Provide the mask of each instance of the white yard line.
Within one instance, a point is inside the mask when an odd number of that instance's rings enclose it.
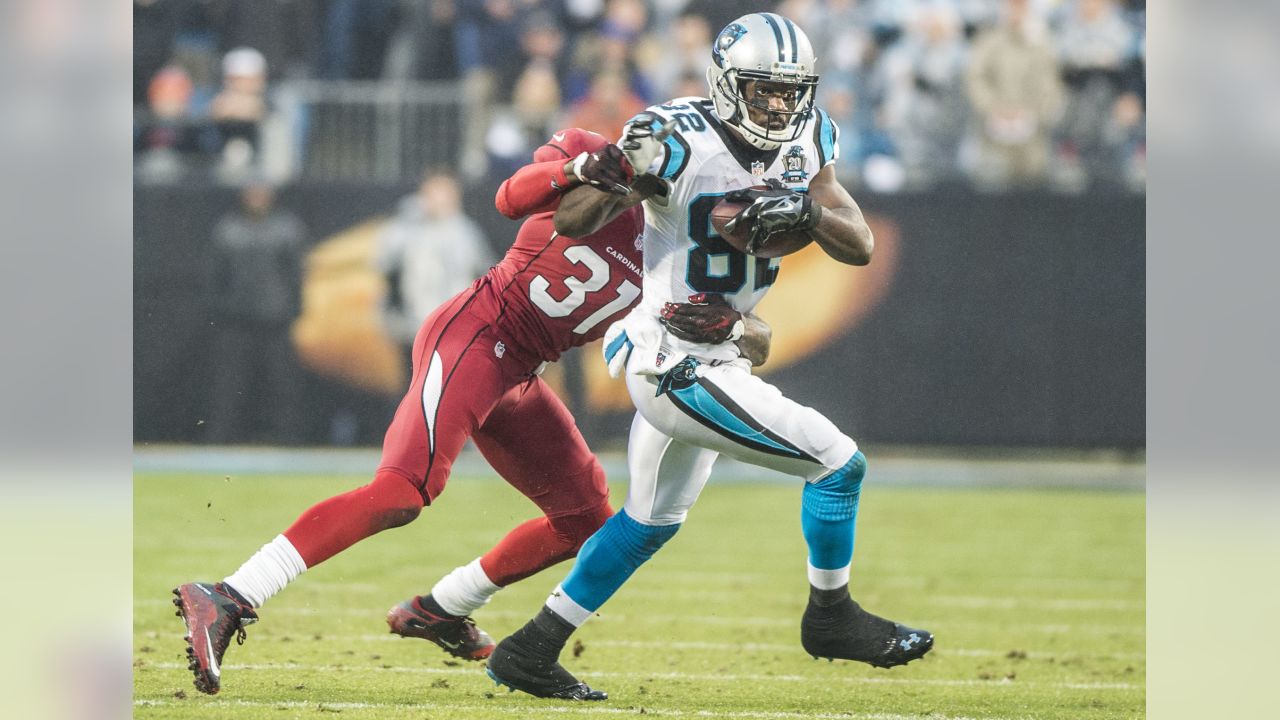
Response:
[[[723,652],[770,652],[804,656],[803,649],[797,644],[765,643],[739,643],[692,641],[648,641],[592,639],[590,646],[664,650],[701,650]],[[1024,652],[1028,659],[1046,659],[1052,657],[1080,657],[1100,659],[1130,660],[1145,660],[1146,656],[1142,653],[1085,653],[1062,649],[1055,651],[1038,651],[1019,648],[1017,652]],[[942,647],[932,651],[932,655],[978,657],[1008,657],[1012,650]],[[381,634],[337,635],[322,635],[322,641],[332,641],[340,644],[354,642],[398,642],[406,639],[391,633]]]
[[[1085,690],[1142,690],[1144,685],[1128,683],[1049,683],[1029,681],[991,680],[924,679],[843,676],[820,678],[823,683],[840,682],[855,684],[910,685],[1015,688],[1013,687]],[[361,672],[439,675],[463,675],[482,678],[477,668],[424,668],[381,666],[290,663],[225,664],[222,670],[298,670],[322,672]],[[661,679],[700,682],[815,682],[815,677],[807,675],[722,674],[666,672],[655,673],[615,672],[582,672],[578,675],[583,678],[652,680]],[[144,667],[164,669],[188,669],[186,664],[163,662],[149,664]]]
[[[640,711],[635,707],[616,707],[598,704],[545,705],[509,707],[494,703],[483,704],[387,703],[346,702],[260,701],[217,699],[201,704],[208,706],[223,706],[252,708],[357,710],[390,709],[453,712],[481,712],[487,715],[498,714],[526,716],[532,712],[574,715],[636,715]],[[768,720],[799,720],[803,719],[830,720],[1015,720],[1015,718],[1000,716],[983,716],[979,718],[931,713],[927,715],[847,712],[835,713],[684,710],[644,706],[644,713],[672,717],[715,718],[734,718]],[[191,706],[192,702],[163,699],[139,699],[134,701],[135,707],[158,707]]]

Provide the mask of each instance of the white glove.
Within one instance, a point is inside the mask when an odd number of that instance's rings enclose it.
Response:
[[[633,338],[624,327],[626,320],[613,323],[603,338],[602,349],[610,376],[614,378],[621,377],[631,364],[631,373],[638,375],[662,375],[684,359],[688,354],[671,350],[662,342],[666,335],[666,331],[658,327],[651,329],[641,327],[638,331],[641,334]],[[635,363],[630,363],[634,356]]]
[[[647,173],[655,160],[664,154],[664,142],[673,132],[676,124],[674,120],[669,121],[655,131],[653,126],[658,122],[658,116],[648,112],[642,112],[626,124],[620,143],[623,151],[637,175]]]

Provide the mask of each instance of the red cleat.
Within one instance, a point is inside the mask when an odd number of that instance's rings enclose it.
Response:
[[[459,617],[435,614],[423,608],[420,596],[391,607],[387,615],[387,622],[392,633],[406,637],[414,637],[429,640],[453,656],[461,659],[475,661],[487,659],[493,651],[495,643],[487,633],[479,629],[469,616]]]
[[[244,627],[257,621],[258,617],[253,608],[241,602],[221,583],[188,583],[174,589],[174,605],[180,609],[176,614],[184,619],[187,630],[186,640],[189,669],[194,673],[194,685],[199,691],[209,694],[217,694],[220,689],[221,661],[234,635],[238,644],[243,644],[247,634]]]

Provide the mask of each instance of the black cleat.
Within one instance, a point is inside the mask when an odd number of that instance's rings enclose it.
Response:
[[[453,656],[464,660],[477,661],[489,657],[496,645],[487,633],[477,627],[471,618],[437,614],[423,606],[423,597],[415,597],[391,608],[386,617],[391,632],[406,637],[414,637],[429,640]]]
[[[242,645],[247,635],[244,627],[257,621],[258,617],[253,608],[239,599],[235,593],[222,583],[188,583],[174,589],[174,605],[179,608],[177,615],[183,618],[187,628],[186,643],[189,668],[193,673],[195,687],[202,692],[216,695],[220,689],[220,664],[233,636]]]
[[[602,701],[608,698],[607,693],[593,689],[578,680],[556,660],[560,647],[553,641],[541,637],[540,629],[533,620],[520,630],[498,643],[488,661],[487,674],[499,685],[524,692],[539,698],[548,698],[591,701]]]
[[[810,599],[802,620],[801,639],[805,651],[816,658],[854,660],[881,668],[888,668],[906,664],[922,657],[933,648],[934,636],[926,631],[907,627],[867,612],[848,596],[846,588],[835,591],[811,590]],[[844,597],[831,602],[830,598],[837,593]]]

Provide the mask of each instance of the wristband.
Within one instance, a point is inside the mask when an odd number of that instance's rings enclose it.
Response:
[[[823,208],[819,203],[815,202],[810,197],[810,217],[809,221],[803,229],[807,231],[815,229],[819,225],[822,214]]]

